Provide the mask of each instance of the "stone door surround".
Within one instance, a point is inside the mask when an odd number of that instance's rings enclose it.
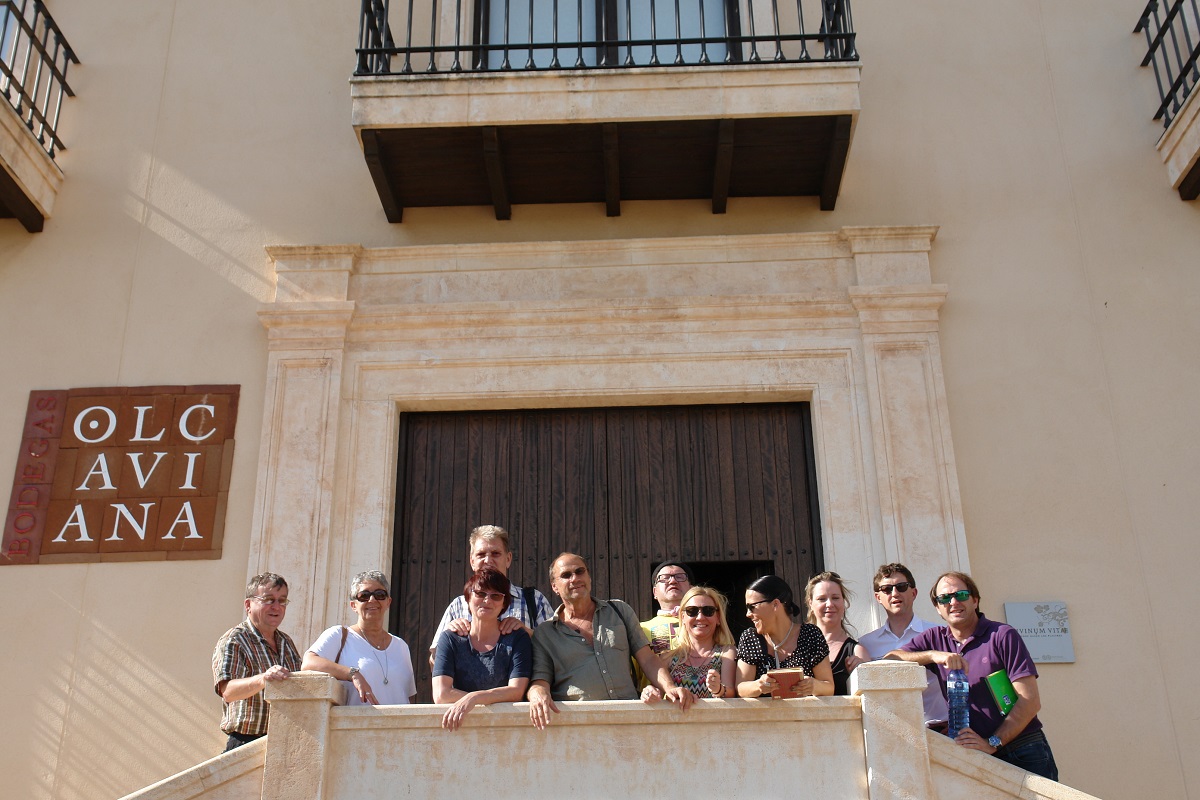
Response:
[[[407,411],[663,404],[811,401],[825,559],[863,594],[878,564],[901,560],[926,582],[945,569],[969,569],[940,354],[938,313],[948,287],[930,282],[929,254],[936,227],[850,227],[833,232],[583,241],[436,245],[370,249],[347,245],[269,247],[277,281],[276,298],[258,311],[269,341],[263,425],[248,575],[268,569],[285,575],[293,587],[289,629],[298,641],[310,641],[327,625],[344,620],[348,579],[361,569],[390,568],[398,420]],[[859,601],[851,611],[860,631],[876,627],[874,604]]]

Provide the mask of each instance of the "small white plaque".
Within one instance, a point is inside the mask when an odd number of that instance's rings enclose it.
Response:
[[[1035,663],[1073,663],[1075,659],[1066,603],[1057,601],[1043,601],[1024,603],[1004,603],[1007,623],[1019,632]]]

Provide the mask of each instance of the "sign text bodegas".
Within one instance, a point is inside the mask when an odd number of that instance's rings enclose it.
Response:
[[[0,565],[94,561],[219,558],[232,462],[239,385],[93,388],[31,392],[0,551]]]

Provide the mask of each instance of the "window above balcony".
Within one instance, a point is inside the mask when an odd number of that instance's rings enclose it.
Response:
[[[498,219],[509,219],[513,205],[528,203],[601,203],[611,217],[619,214],[622,200],[709,199],[714,213],[724,213],[729,197],[816,196],[822,209],[834,208],[859,106],[859,65],[847,0],[402,0],[363,0],[358,69],[352,83],[353,122],[388,220],[400,222],[404,207],[491,205]]]
[[[65,147],[56,131],[64,95],[73,95],[66,79],[68,65],[79,61],[40,0],[0,0],[0,91],[7,103],[0,103],[0,212],[0,218],[15,218],[30,232],[41,231],[45,220],[50,214],[63,178],[54,158]]]

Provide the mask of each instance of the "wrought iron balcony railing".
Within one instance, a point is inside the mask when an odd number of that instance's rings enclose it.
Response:
[[[40,0],[0,0],[0,74],[0,90],[25,124],[53,160],[57,151],[65,148],[56,130],[64,94],[75,95],[67,83],[66,74],[69,63],[80,63],[55,22]]]
[[[857,61],[849,0],[397,0],[398,15],[390,15],[390,0],[363,0],[356,75],[423,74],[470,71],[579,70],[681,65],[715,65],[763,62]]]
[[[1197,63],[1200,56],[1200,14],[1196,0],[1150,0],[1134,30],[1135,33],[1144,31],[1147,43],[1147,52],[1141,66],[1153,65],[1161,101],[1153,119],[1163,119],[1164,128],[1168,127],[1200,79],[1200,68]]]

